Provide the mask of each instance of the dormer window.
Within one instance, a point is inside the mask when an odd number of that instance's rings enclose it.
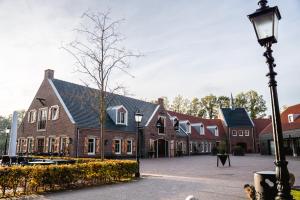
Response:
[[[214,136],[218,137],[219,135],[218,127],[216,126],[207,126],[207,130],[208,128],[209,130]]]
[[[204,135],[205,134],[204,130],[204,126],[201,122],[200,127],[200,135]]]
[[[128,112],[126,108],[123,105],[119,105],[119,106],[108,107],[107,110],[107,112],[110,117],[115,123],[117,125],[127,125],[128,123]]]
[[[120,124],[125,124],[125,112],[120,111],[119,113],[118,111],[117,119],[117,123]]]
[[[293,114],[289,114],[288,117],[288,122],[290,123],[294,122],[294,115]]]
[[[191,126],[190,122],[187,122],[186,125],[187,129],[187,133],[191,133]]]

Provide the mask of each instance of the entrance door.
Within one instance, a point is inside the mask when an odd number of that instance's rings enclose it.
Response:
[[[157,153],[158,157],[168,157],[168,141],[167,141],[163,139],[159,139],[156,141],[157,147]]]
[[[37,141],[37,153],[43,153],[44,151],[44,138],[38,138]]]

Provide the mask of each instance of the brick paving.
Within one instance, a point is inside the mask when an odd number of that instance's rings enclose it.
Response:
[[[33,198],[36,199],[63,200],[67,199],[100,200],[112,199],[125,200],[183,200],[189,195],[193,195],[200,200],[238,200],[245,199],[243,188],[244,183],[253,183],[253,172],[265,170],[274,170],[273,156],[246,155],[248,156],[236,157],[230,156],[232,167],[216,167],[216,156],[196,156],[165,159],[167,158],[153,159],[146,159],[141,161],[141,170],[143,177],[139,180],[124,184],[118,184],[94,187],[71,191],[66,191],[43,195]],[[289,162],[289,170],[295,174],[296,178],[296,185],[300,185],[300,159],[288,158]]]

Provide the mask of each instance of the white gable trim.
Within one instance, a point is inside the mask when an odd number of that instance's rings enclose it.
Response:
[[[246,110],[245,107],[244,109],[247,114],[247,115],[251,122],[253,127],[255,126],[254,123],[251,118],[249,114]]]
[[[221,113],[221,116],[226,126],[228,127],[228,125],[225,118],[223,113],[221,108],[220,110],[219,108],[219,112]]]
[[[59,100],[61,104],[66,112],[70,120],[74,125],[75,123],[75,122],[71,114],[66,106],[57,90],[53,83],[51,79],[48,79],[49,82],[51,86],[54,91],[54,92]]]
[[[157,106],[151,116],[147,122],[145,126],[148,126],[151,121],[158,110],[160,106],[161,105],[157,105]]]

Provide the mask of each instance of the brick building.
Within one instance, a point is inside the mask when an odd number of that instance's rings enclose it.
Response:
[[[289,107],[281,113],[281,120],[283,133],[284,143],[284,148],[286,155],[300,156],[300,104],[298,104]],[[275,147],[272,134],[273,133],[272,128],[272,124],[269,124],[262,132],[259,137],[260,141],[261,154],[274,154],[275,150]]]

